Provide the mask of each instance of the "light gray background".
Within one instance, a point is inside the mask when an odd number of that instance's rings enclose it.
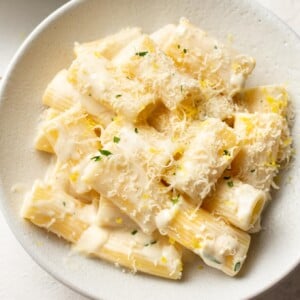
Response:
[[[0,214],[0,299],[7,300],[31,299],[56,300],[85,300],[86,298],[79,295],[55,280],[38,266],[28,255],[19,244],[9,229],[1,213]],[[1,79],[10,60],[19,46],[34,27],[43,19],[53,11],[67,1],[63,0],[0,0],[0,86],[1,84]],[[300,1],[296,0],[258,0],[258,2],[267,7],[287,23],[300,35]],[[300,265],[296,270],[275,287],[271,290],[260,296],[256,300],[293,299],[300,299]],[[199,290],[199,298],[204,298]]]

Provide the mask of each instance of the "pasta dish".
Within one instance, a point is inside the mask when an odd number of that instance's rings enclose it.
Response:
[[[171,279],[180,279],[183,271],[182,254],[184,249],[200,256],[204,263],[231,276],[239,272],[246,258],[250,242],[250,234],[259,231],[262,212],[271,199],[270,190],[277,187],[276,177],[281,167],[287,164],[292,153],[292,140],[289,127],[291,117],[288,93],[284,86],[278,85],[245,88],[245,82],[255,66],[255,58],[238,52],[228,43],[222,43],[192,24],[186,18],[181,18],[178,25],[169,24],[149,35],[142,32],[140,28],[126,28],[117,33],[96,41],[74,44],[75,58],[69,67],[58,72],[46,88],[42,103],[48,107],[42,113],[34,148],[52,154],[53,160],[44,178],[35,181],[31,190],[26,196],[22,209],[22,217],[72,243],[75,250],[133,270]]]

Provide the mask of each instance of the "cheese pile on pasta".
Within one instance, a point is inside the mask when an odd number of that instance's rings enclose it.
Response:
[[[240,54],[182,18],[178,25],[168,25],[149,35],[142,33],[141,28],[128,28],[100,40],[75,45],[75,58],[70,67],[57,73],[44,92],[43,103],[48,107],[43,114],[35,145],[36,149],[50,153],[56,158],[43,180],[36,180],[31,191],[26,197],[22,210],[23,217],[74,244],[74,248],[85,254],[99,257],[130,269],[172,279],[180,279],[182,274],[182,249],[185,248],[200,256],[206,264],[231,276],[239,272],[245,260],[250,242],[250,232],[258,230],[262,211],[270,197],[270,190],[281,165],[289,161],[292,141],[289,130],[289,111],[288,94],[283,86],[264,86],[244,89],[245,82],[255,66],[255,61],[252,57]]]

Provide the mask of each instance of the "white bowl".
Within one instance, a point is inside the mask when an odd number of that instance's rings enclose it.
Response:
[[[185,271],[183,281],[175,282],[140,274],[133,276],[104,262],[79,256],[69,256],[69,245],[22,220],[19,215],[23,194],[11,191],[11,187],[16,183],[21,183],[28,189],[35,178],[43,178],[49,157],[33,150],[33,143],[39,115],[42,110],[41,97],[47,84],[57,71],[68,66],[72,59],[72,49],[74,41],[86,41],[95,39],[117,31],[123,27],[137,25],[149,33],[165,24],[178,21],[179,17],[184,16],[222,40],[229,34],[233,36],[235,47],[257,59],[257,66],[248,84],[255,85],[278,83],[286,83],[297,113],[300,107],[300,45],[299,38],[285,25],[267,11],[254,2],[237,0],[202,0],[170,1],[156,0],[148,1],[134,0],[130,1],[90,0],[88,1],[72,1],[47,18],[27,39],[16,55],[3,82],[0,106],[0,163],[1,177],[0,202],[8,223],[20,242],[37,263],[59,280],[81,293],[94,298],[109,299],[159,299],[165,295],[170,299],[197,299],[236,299],[253,297],[272,286],[287,274],[300,262],[300,202],[298,198],[298,187],[300,163],[298,154],[290,169],[282,175],[282,189],[273,195],[274,199],[264,215],[263,227],[266,229],[253,237],[248,259],[240,275],[236,278],[230,278],[215,270],[207,268],[201,271],[191,267]],[[296,152],[300,150],[300,123],[297,117],[293,131]]]

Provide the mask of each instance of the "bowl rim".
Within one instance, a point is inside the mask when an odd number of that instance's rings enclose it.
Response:
[[[86,0],[71,0],[58,8],[45,18],[35,27],[18,48],[5,70],[0,87],[0,110],[2,105],[2,100],[4,92],[16,67],[23,56],[23,55],[32,42],[40,36],[46,28],[70,10],[71,10],[85,1]],[[45,271],[55,279],[74,291],[86,297],[94,299],[93,295],[87,291],[75,285],[53,268],[50,268],[42,262],[36,254],[31,251],[30,247],[18,230],[11,221],[5,205],[5,196],[2,188],[3,184],[1,178],[1,172],[0,174],[0,209],[9,228],[12,232],[21,246],[25,251],[33,260],[36,263]],[[248,299],[252,299],[258,296],[262,296],[263,295],[280,284],[286,279],[288,275],[292,273],[300,264],[300,254],[298,260],[291,264],[288,269],[273,279],[273,281],[256,290],[254,293],[247,295]],[[258,9],[267,12],[272,18],[271,22],[280,24],[294,34],[300,44],[300,35],[277,15],[257,1],[251,2],[247,0],[241,0],[248,6],[256,7]]]

